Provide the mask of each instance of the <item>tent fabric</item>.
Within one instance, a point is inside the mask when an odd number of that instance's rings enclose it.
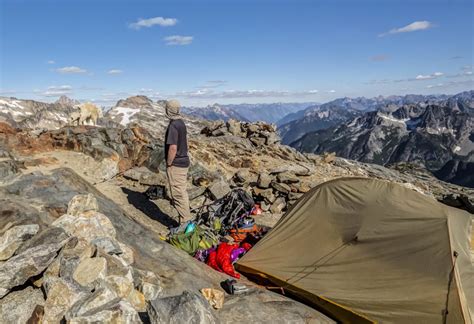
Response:
[[[238,262],[238,269],[245,273],[269,279],[279,286],[316,305],[344,322],[370,321],[388,323],[473,323],[474,301],[474,267],[470,259],[471,215],[464,211],[441,204],[429,197],[398,184],[380,180],[361,178],[341,178],[319,185],[306,194],[288,211],[265,237]],[[358,320],[348,320],[348,315],[355,314]]]

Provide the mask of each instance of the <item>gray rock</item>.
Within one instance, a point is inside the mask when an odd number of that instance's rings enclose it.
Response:
[[[124,178],[136,181],[142,184],[151,186],[154,185],[165,185],[167,181],[164,174],[150,171],[147,167],[137,167],[129,170],[123,173]]]
[[[250,137],[249,139],[255,146],[259,147],[263,146],[266,142],[266,139],[261,137]]]
[[[50,278],[47,283],[48,288],[47,291],[47,298],[44,304],[44,312],[43,323],[59,323],[72,305],[78,300],[85,297],[88,293],[88,292],[82,290],[73,283],[62,278],[55,277],[57,278]]]
[[[7,160],[5,161],[0,161],[0,180],[2,180],[8,177],[15,175],[20,171],[16,162],[12,160]]]
[[[96,238],[107,237],[114,239],[116,236],[116,230],[107,216],[95,211],[88,211],[87,213],[79,216],[74,216],[67,214],[63,215],[52,223],[53,226],[63,228],[69,235],[84,239],[90,242]]]
[[[278,214],[282,212],[282,211],[286,206],[286,202],[284,198],[282,197],[278,197],[275,202],[271,205],[270,209],[271,213],[276,214]]]
[[[14,291],[10,293],[1,299],[0,300],[0,323],[26,323],[32,314],[37,305],[44,305],[44,300],[43,295],[40,289],[35,289],[30,286],[22,290]]]
[[[288,199],[291,200],[297,200],[303,196],[303,193],[291,192],[290,192],[288,196]]]
[[[68,205],[67,214],[74,216],[77,216],[82,213],[88,211],[98,211],[99,209],[97,201],[95,197],[91,194],[86,194],[88,195],[80,195],[74,196]]]
[[[188,194],[189,200],[193,200],[202,195],[203,195],[206,190],[206,188],[204,187],[200,187],[192,185],[193,186],[188,186],[187,190]]]
[[[219,323],[209,303],[199,294],[187,291],[184,291],[181,295],[153,300],[148,307],[148,312],[152,324],[159,324],[164,323],[175,324],[179,324],[184,322],[198,324],[206,324]]]
[[[272,203],[274,202],[276,198],[274,194],[273,195],[273,191],[271,188],[267,189],[264,189],[254,188],[254,194],[259,197],[263,198],[266,202],[271,204]]]
[[[105,279],[107,272],[107,263],[105,259],[101,257],[92,258],[83,260],[79,263],[75,270],[73,274],[73,278],[76,282],[82,286],[87,287],[94,287],[100,280]]]
[[[283,183],[279,183],[274,181],[271,183],[271,187],[275,189],[277,191],[285,195],[290,193],[291,192],[291,188],[287,185]]]
[[[278,182],[283,183],[289,184],[296,183],[300,182],[300,180],[292,174],[288,172],[278,173],[277,178]]]
[[[109,254],[122,254],[123,251],[117,241],[108,237],[100,237],[92,240],[91,243],[92,244],[108,253]]]
[[[17,251],[17,255],[22,253],[26,251],[31,248],[42,245],[56,244],[60,242],[64,242],[63,246],[69,241],[70,237],[62,228],[53,227],[49,227],[38,233],[30,239],[23,244]]]
[[[67,320],[71,319],[78,316],[87,316],[88,314],[92,314],[106,310],[118,303],[120,299],[114,291],[107,286],[103,286],[98,288],[92,293],[80,299],[74,303],[65,316]]]
[[[22,253],[11,258],[7,261],[0,265],[0,298],[7,294],[11,288],[24,284],[29,278],[37,275],[47,268],[57,255],[58,252],[67,241],[62,241],[55,244],[48,244],[36,246],[29,249]]]
[[[247,169],[243,169],[236,172],[233,177],[234,182],[239,185],[246,184],[255,183],[257,180],[257,176],[253,173],[249,172],[249,170]]]
[[[260,173],[258,177],[257,184],[258,187],[264,189],[269,188],[270,184],[273,179],[269,174],[265,173]]]
[[[136,310],[132,306],[129,302],[122,300],[108,306],[108,309],[102,310],[99,309],[88,312],[82,316],[78,316],[70,319],[67,323],[74,324],[84,324],[109,323],[132,324],[141,324],[142,322]]]
[[[147,271],[136,269],[134,269],[133,278],[134,276],[134,281],[135,285],[139,291],[143,294],[146,300],[153,300],[161,296],[163,290],[161,281],[159,277],[151,271]]]
[[[227,193],[231,191],[231,189],[228,184],[228,183],[223,180],[219,180],[210,185],[208,188],[211,198],[215,200],[220,199],[226,195]]]
[[[28,225],[22,225],[14,226],[5,231],[0,237],[0,262],[9,259],[13,255],[23,242],[27,240],[37,233],[39,229],[39,225],[35,224]]]
[[[233,119],[229,119],[227,122],[227,128],[230,133],[235,136],[242,136],[242,134],[241,123],[238,121]]]

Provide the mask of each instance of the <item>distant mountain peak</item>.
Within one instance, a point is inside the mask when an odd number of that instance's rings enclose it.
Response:
[[[78,100],[72,99],[66,96],[67,95],[61,95],[58,100],[55,101],[55,103],[60,105],[63,106],[74,106],[81,103]]]

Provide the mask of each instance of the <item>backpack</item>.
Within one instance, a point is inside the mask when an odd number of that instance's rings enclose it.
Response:
[[[248,214],[255,205],[253,198],[244,190],[240,188],[236,188],[220,199],[215,201],[209,205],[207,205],[204,211],[200,216],[197,224],[204,224],[210,228],[214,228],[217,232],[224,232],[233,227],[240,219]],[[220,224],[220,230],[217,230],[216,224]]]

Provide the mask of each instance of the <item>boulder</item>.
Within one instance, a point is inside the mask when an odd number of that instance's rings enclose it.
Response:
[[[134,269],[134,279],[135,285],[139,291],[143,294],[146,300],[153,300],[159,297],[163,291],[161,281],[159,277],[151,271],[147,271],[136,269]]]
[[[214,314],[214,312],[205,298],[199,294],[192,292],[184,291],[181,295],[152,300],[148,306],[148,313],[152,324],[159,324],[163,323],[178,324],[185,322],[199,324],[206,324],[219,323],[219,321]]]
[[[271,184],[271,187],[275,189],[277,191],[281,193],[286,195],[290,193],[291,192],[291,188],[287,185],[283,183],[279,183],[275,181],[274,180]]]
[[[62,278],[55,278],[48,283],[47,299],[44,305],[43,323],[59,323],[72,305],[81,298],[86,295],[86,291],[82,291],[71,282],[66,281]]]
[[[128,277],[124,276],[110,275],[105,278],[105,281],[108,287],[112,289],[117,295],[119,297],[123,299],[127,298],[134,289],[134,283],[132,279]]]
[[[97,201],[95,197],[91,194],[86,194],[88,195],[77,195],[72,198],[68,205],[67,214],[74,216],[78,216],[82,213],[88,211],[98,211],[99,209]]]
[[[63,228],[69,235],[84,239],[89,242],[97,238],[106,237],[114,239],[116,235],[115,229],[110,220],[104,215],[95,211],[88,211],[90,212],[83,213],[78,216],[74,216],[69,214],[65,214],[52,223],[52,226]]]
[[[109,254],[122,254],[123,252],[120,246],[116,240],[109,237],[99,237],[92,240],[91,243],[92,244]]]
[[[132,306],[133,308],[139,312],[145,312],[146,310],[146,300],[143,294],[139,291],[135,289],[133,289],[126,299]]]
[[[284,173],[279,173],[277,176],[277,181],[281,183],[289,184],[296,183],[300,182],[300,181],[297,177],[292,174],[288,172],[282,172]]]
[[[0,262],[8,259],[13,255],[23,242],[29,239],[39,231],[39,225],[35,224],[30,224],[28,225],[22,225],[14,226],[5,231],[0,237]]]
[[[123,177],[127,179],[133,180],[138,182],[141,184],[150,186],[157,185],[165,185],[167,182],[166,177],[163,173],[155,172],[150,171],[147,167],[136,167],[131,169],[130,169],[123,173]]]
[[[39,245],[26,250],[22,253],[11,258],[0,265],[0,298],[6,295],[11,288],[24,284],[29,278],[37,275],[44,271],[51,263],[57,255],[58,252],[67,241],[59,241],[53,244]]]
[[[216,200],[219,199],[223,198],[225,195],[231,191],[231,189],[228,183],[223,180],[218,180],[209,186],[208,189],[212,199]]]
[[[270,187],[270,183],[272,182],[273,178],[267,173],[260,173],[258,177],[257,184],[258,187],[261,188],[265,189]]]
[[[271,205],[270,209],[271,213],[276,214],[278,214],[282,212],[282,211],[286,206],[286,202],[284,198],[282,197],[280,197],[275,200],[275,202]]]
[[[80,324],[103,323],[114,323],[133,324],[137,324],[142,323],[139,315],[135,309],[127,301],[121,300],[117,300],[107,305],[107,309],[98,308],[88,312],[82,316],[77,316],[70,319],[67,323],[74,324]]]
[[[262,198],[265,202],[269,203],[273,203],[274,202],[276,198],[274,194],[273,195],[273,191],[271,188],[267,189],[264,189],[254,188],[254,194],[258,197]]]
[[[39,305],[44,305],[44,301],[43,294],[40,289],[35,289],[30,286],[22,290],[14,291],[10,293],[1,299],[0,300],[0,323],[27,323],[28,320],[33,313],[36,306]]]
[[[106,286],[101,286],[103,287],[98,287],[95,291],[76,301],[68,311],[65,316],[68,321],[75,317],[88,315],[92,313],[100,312],[107,309],[121,300],[113,290]]]
[[[76,282],[82,286],[87,287],[94,287],[100,280],[105,279],[107,272],[107,263],[105,258],[99,257],[87,259],[81,261],[78,265],[73,274],[73,278]]]
[[[227,126],[228,131],[233,135],[236,136],[242,136],[242,134],[241,123],[238,121],[233,119],[229,119],[226,124]]]

